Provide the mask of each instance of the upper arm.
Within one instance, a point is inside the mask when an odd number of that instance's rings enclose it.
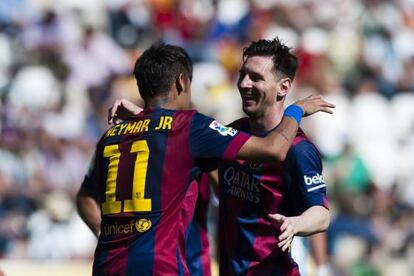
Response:
[[[97,186],[98,180],[98,158],[97,153],[98,151],[97,148],[90,162],[88,170],[84,177],[84,179],[82,183],[77,196],[80,197],[84,197],[88,196],[94,198],[97,202],[98,192],[98,184]]]
[[[255,137],[251,137],[248,142],[245,143],[241,149],[237,157],[241,159],[264,162],[269,161],[284,161],[287,154],[296,134],[298,127],[297,122],[293,119],[289,117],[283,117],[283,118],[279,125],[273,130],[264,138]]]
[[[190,149],[191,153],[194,158],[218,158],[230,160],[234,160],[237,153],[244,143],[249,139],[250,135],[240,131],[238,131],[230,127],[226,127],[213,119],[198,113],[193,116],[191,124],[189,138],[190,136]]]
[[[323,173],[322,162],[318,151],[310,142],[305,140],[292,147],[288,154],[285,172],[285,179],[287,179],[291,186],[289,190],[293,198],[300,196],[302,204],[302,209],[306,209],[312,206],[322,206],[327,209],[329,208],[327,199],[326,198],[326,184],[323,177]]]

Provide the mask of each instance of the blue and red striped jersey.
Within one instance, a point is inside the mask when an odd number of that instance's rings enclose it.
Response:
[[[219,219],[220,275],[300,275],[297,265],[291,257],[289,252],[284,252],[277,246],[279,233],[268,219],[268,213],[279,213],[290,216],[299,215],[308,208],[315,205],[321,205],[328,208],[326,197],[326,188],[322,175],[322,165],[320,156],[316,148],[306,137],[303,131],[299,130],[285,161],[276,163],[263,163],[240,161],[231,162],[223,161],[219,163],[220,195]],[[248,118],[243,118],[230,125],[238,129],[250,132]]]
[[[194,169],[195,159],[213,157],[233,160],[241,147],[248,139],[249,135],[221,125],[216,121],[195,111],[179,111],[157,108],[145,110],[138,115],[110,128],[101,139],[97,146],[94,165],[86,177],[82,187],[96,197],[102,211],[101,233],[98,240],[93,267],[93,275],[188,275],[188,269],[185,260],[185,235],[194,211],[198,186],[194,180],[198,171]]]
[[[186,260],[190,275],[195,276],[211,276],[211,267],[210,248],[207,230],[207,215],[210,198],[210,190],[208,173],[203,173],[195,180],[198,184],[199,189],[194,216],[187,231]]]

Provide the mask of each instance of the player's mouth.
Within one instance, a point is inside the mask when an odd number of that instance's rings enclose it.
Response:
[[[244,105],[250,105],[255,104],[257,100],[256,99],[253,95],[242,95],[242,101]]]

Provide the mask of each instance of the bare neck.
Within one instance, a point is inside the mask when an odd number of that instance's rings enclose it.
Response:
[[[253,135],[261,135],[273,129],[279,124],[282,119],[283,115],[283,103],[280,105],[278,105],[273,108],[268,108],[264,113],[257,116],[249,116],[250,129]]]
[[[152,98],[145,103],[145,108],[150,108],[159,107],[167,109],[180,109],[180,107],[177,101],[170,96],[168,95],[160,95],[162,96],[154,97]]]

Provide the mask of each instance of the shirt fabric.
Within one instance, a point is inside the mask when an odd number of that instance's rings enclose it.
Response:
[[[157,108],[145,110],[138,115],[110,128],[98,143],[93,166],[83,182],[83,188],[96,197],[102,211],[101,233],[98,240],[93,266],[93,275],[189,275],[185,259],[185,235],[193,215],[196,197],[192,195],[198,193],[198,187],[194,182],[196,170],[193,170],[196,158],[221,158],[227,160],[234,160],[238,151],[250,136],[223,126],[214,120],[195,111],[181,111]]]
[[[203,173],[195,180],[199,188],[194,216],[187,231],[186,256],[186,262],[191,276],[211,276],[211,267],[210,248],[207,230],[207,215],[210,198],[209,178],[208,173]]]
[[[280,213],[287,216],[299,215],[311,206],[320,205],[328,208],[326,197],[326,186],[323,179],[321,158],[315,146],[310,142],[302,131],[298,130],[297,134],[284,162],[268,163],[247,162],[239,160],[231,162],[225,161],[219,162],[220,199],[219,216],[220,275],[300,275],[298,267],[291,257],[289,252],[284,252],[277,246],[279,234],[268,218],[269,213]],[[241,118],[230,125],[235,128],[250,133],[249,118]]]

